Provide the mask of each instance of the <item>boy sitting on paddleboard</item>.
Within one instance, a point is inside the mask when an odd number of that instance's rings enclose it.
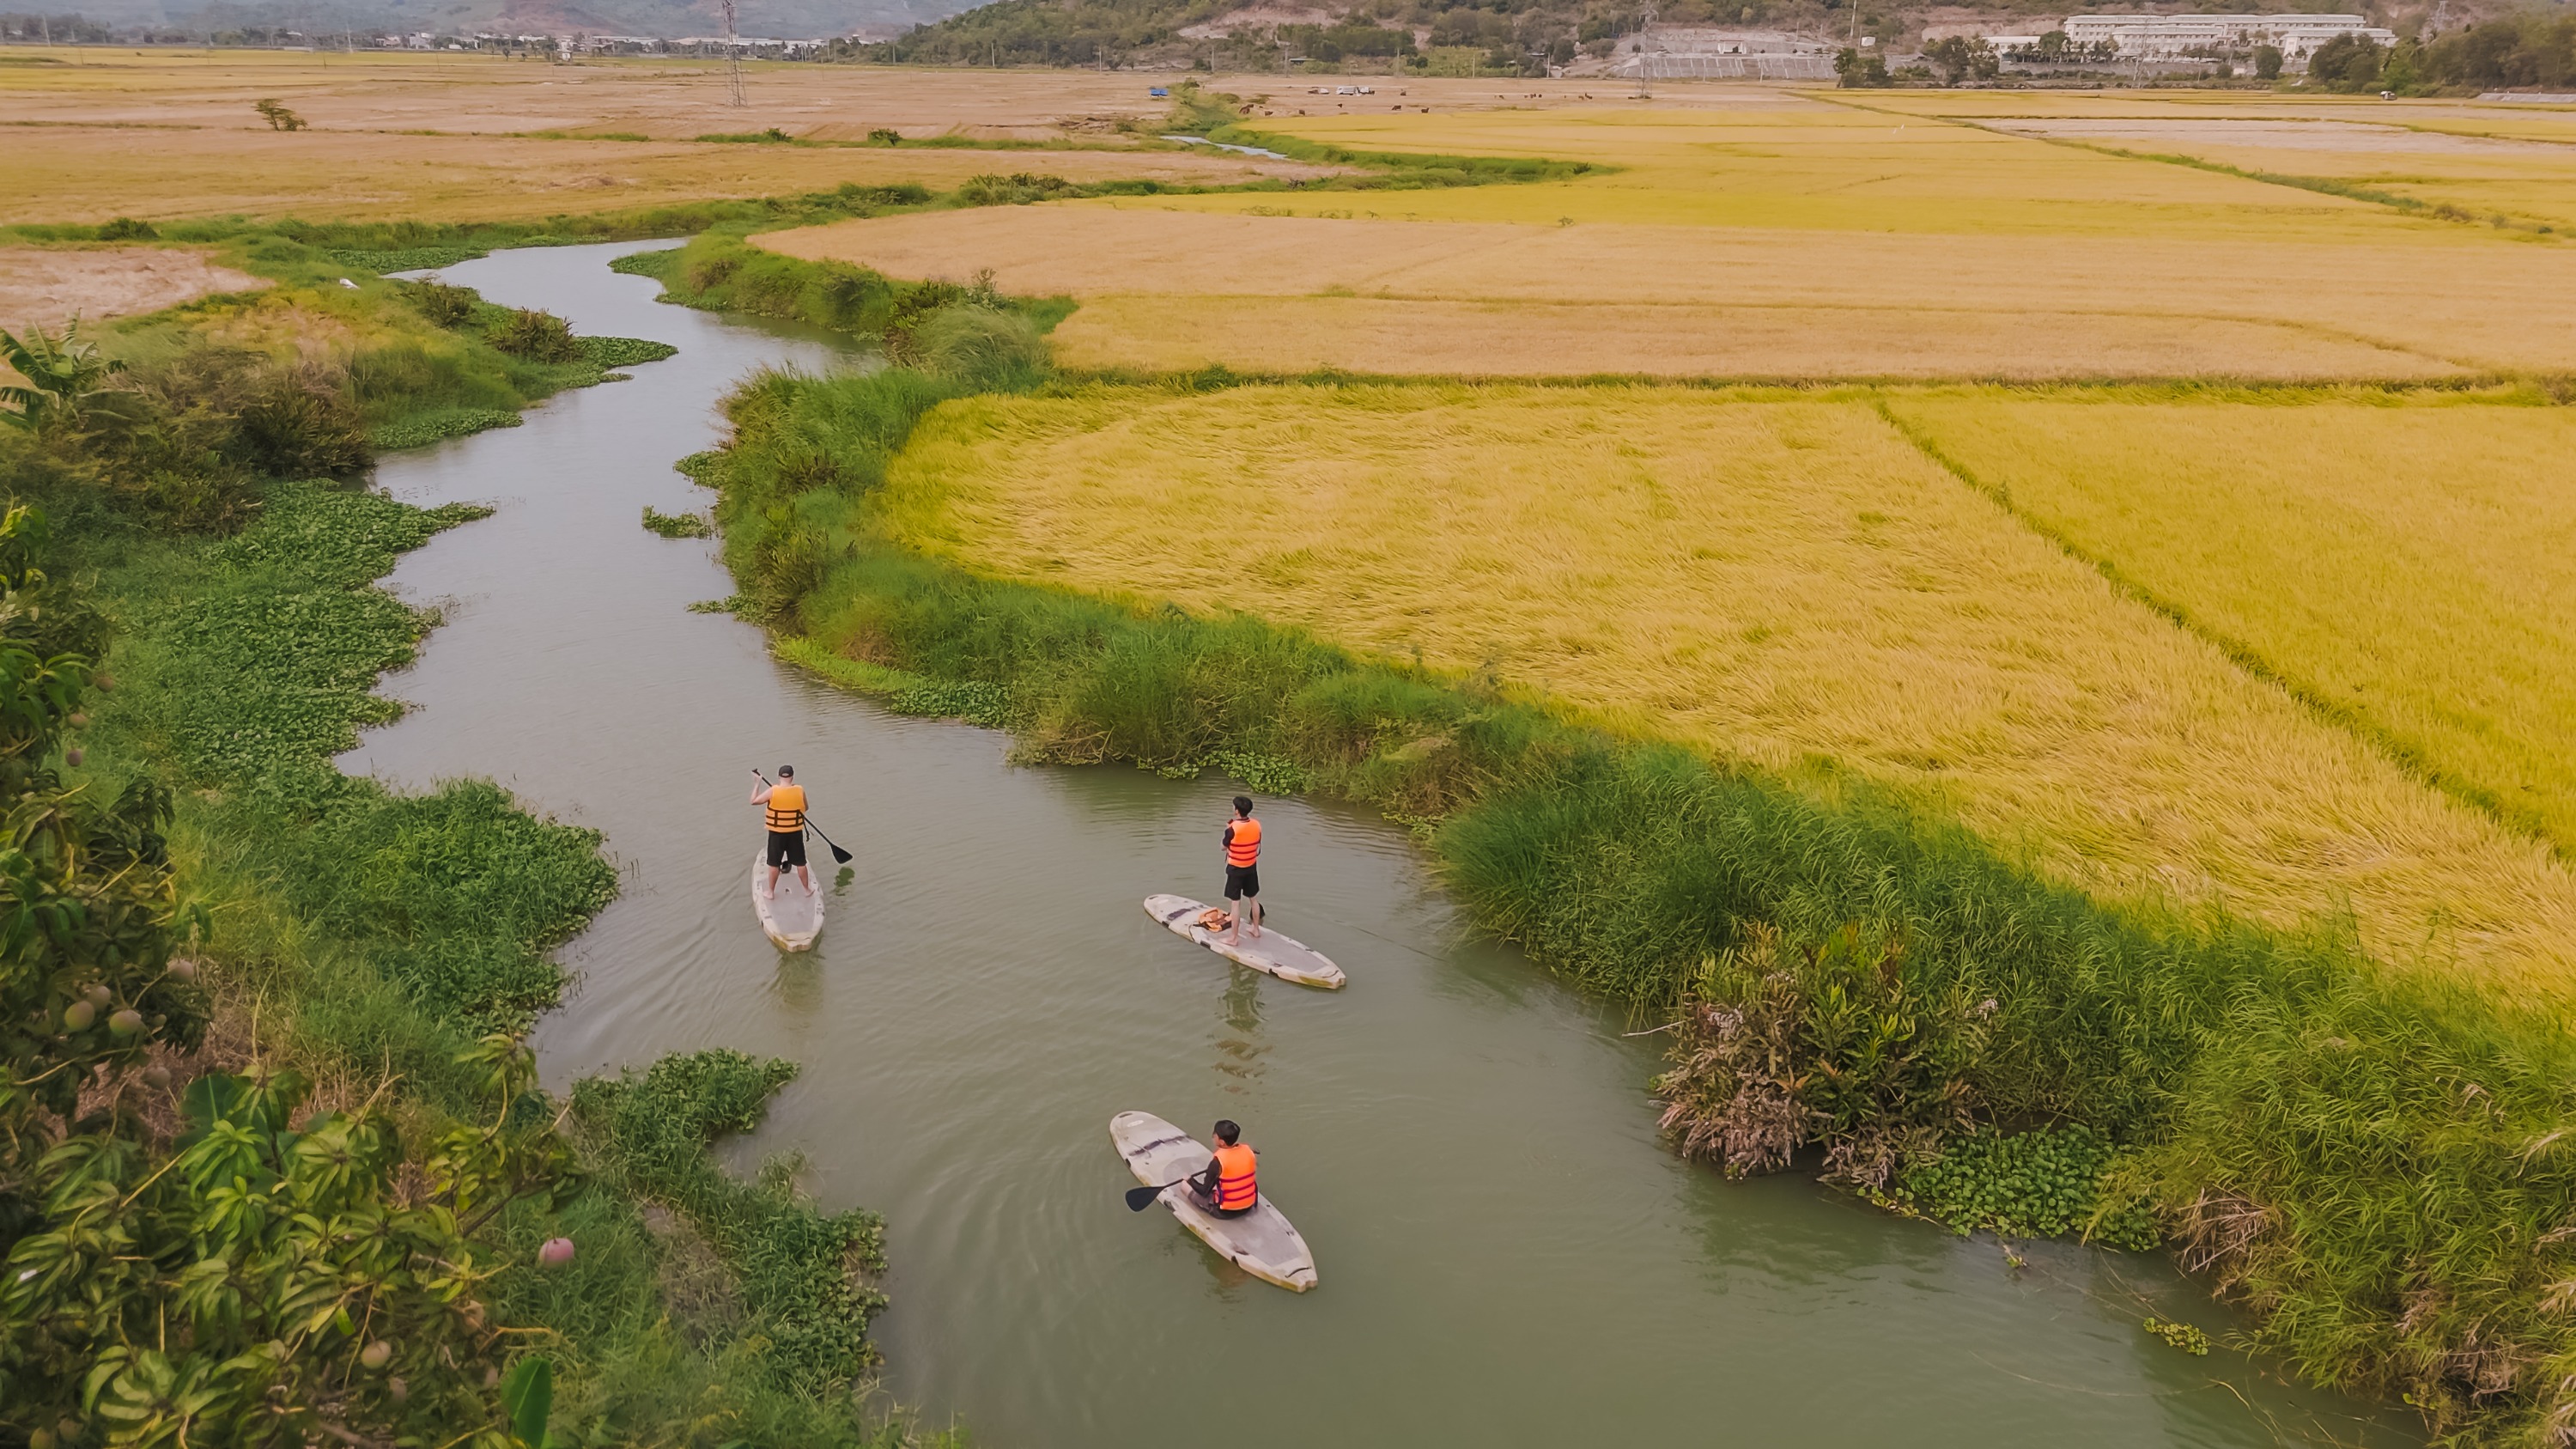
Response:
[[[774,896],[782,870],[792,865],[808,896],[815,894],[804,849],[805,796],[801,787],[795,784],[793,766],[783,765],[779,767],[779,782],[773,786],[755,769],[756,785],[749,802],[766,807],[767,842],[765,858],[769,870],[766,894]]]
[[[1232,934],[1228,943],[1238,946],[1248,917],[1253,938],[1259,939],[1262,912],[1258,899],[1259,891],[1258,864],[1262,827],[1252,816],[1253,802],[1247,795],[1233,797],[1234,818],[1226,825],[1223,835],[1226,863],[1224,898],[1236,907],[1231,913]]]
[[[1218,1120],[1212,1129],[1218,1145],[1206,1171],[1188,1179],[1190,1191],[1196,1204],[1222,1218],[1236,1218],[1251,1212],[1258,1203],[1256,1169],[1257,1153],[1240,1143],[1240,1127],[1231,1120]],[[1249,801],[1238,801],[1238,810],[1248,809]]]

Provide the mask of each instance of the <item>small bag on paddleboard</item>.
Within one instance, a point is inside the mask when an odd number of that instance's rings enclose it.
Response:
[[[1198,927],[1212,932],[1229,929],[1233,921],[1232,915],[1221,908],[1211,907],[1200,914],[1196,921]]]

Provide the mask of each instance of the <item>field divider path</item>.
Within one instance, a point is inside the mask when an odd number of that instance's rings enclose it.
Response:
[[[2035,134],[1985,122],[1992,119],[1890,110],[1827,93],[1818,93],[1836,104],[1877,114],[1953,125],[1997,136],[2064,147],[2113,158],[2182,167],[2260,183],[2328,195],[2380,207],[2411,218],[2501,229],[2492,218],[2507,217],[2519,232],[2556,236],[2554,224],[2538,218],[2514,217],[2489,207],[2483,215],[2447,201],[2433,203],[2335,178],[2251,169],[2181,153],[2141,151],[2057,135]]]
[[[1958,482],[1993,501],[2024,528],[2099,574],[2115,591],[2163,617],[2185,633],[2213,647],[2249,676],[2284,693],[2320,722],[2347,733],[2426,786],[2479,813],[2506,831],[2544,847],[2559,859],[2576,865],[2576,854],[2552,834],[2506,811],[2491,791],[2439,769],[2418,744],[2378,724],[2281,667],[2249,643],[2210,625],[2187,607],[2131,578],[2112,560],[2084,548],[2064,532],[2018,506],[2007,487],[1988,482],[1943,449],[1929,431],[1899,416],[1883,394],[1870,397],[1871,408],[1905,441]]]

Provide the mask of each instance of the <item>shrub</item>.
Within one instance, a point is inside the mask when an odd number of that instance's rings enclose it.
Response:
[[[403,296],[424,319],[438,326],[452,328],[460,326],[471,319],[480,303],[479,295],[471,289],[433,281],[407,283],[403,288]]]
[[[517,309],[504,321],[487,334],[487,339],[495,348],[509,355],[540,363],[567,363],[581,360],[583,351],[562,317],[537,309]]]
[[[155,226],[147,221],[121,216],[100,225],[97,230],[97,239],[104,242],[145,241],[158,239],[160,234]]]
[[[1017,390],[1033,385],[1049,371],[1048,345],[1024,316],[983,306],[960,305],[943,308],[911,330],[909,350],[918,367],[973,392]]]

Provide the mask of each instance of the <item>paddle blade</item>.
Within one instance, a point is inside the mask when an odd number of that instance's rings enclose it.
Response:
[[[1165,1187],[1146,1185],[1128,1190],[1125,1194],[1126,1205],[1132,1211],[1142,1211],[1158,1200]]]
[[[827,843],[836,864],[846,865],[852,861],[853,857],[851,852],[836,845]]]

